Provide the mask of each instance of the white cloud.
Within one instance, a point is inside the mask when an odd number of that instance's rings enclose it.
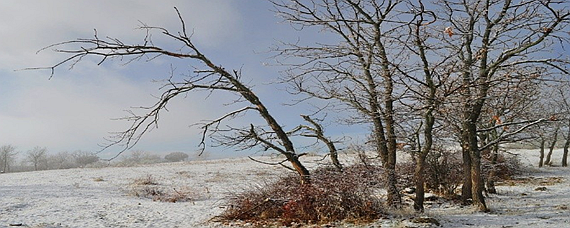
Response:
[[[183,15],[189,29],[195,30],[194,41],[201,46],[210,47],[223,45],[224,41],[240,33],[240,14],[232,7],[237,1],[211,0],[174,0],[164,1],[142,0],[100,0],[96,1],[78,0],[38,1],[34,0],[3,0],[0,9],[0,82],[0,144],[12,144],[24,151],[35,146],[45,146],[52,151],[82,149],[87,150],[98,150],[97,146],[109,132],[125,130],[129,123],[109,120],[127,115],[123,110],[133,106],[144,106],[152,104],[155,100],[150,94],[157,95],[159,86],[149,80],[162,77],[141,75],[150,72],[167,73],[168,69],[152,69],[161,65],[159,61],[142,70],[125,70],[136,66],[120,67],[116,62],[99,67],[87,60],[70,71],[59,69],[53,79],[48,82],[49,71],[12,71],[28,67],[49,66],[60,61],[64,56],[47,50],[36,55],[38,50],[48,45],[63,41],[91,37],[95,28],[101,36],[112,36],[128,42],[139,42],[145,33],[134,28],[140,25],[139,20],[153,26],[163,26],[176,32],[181,26],[173,7],[177,6]],[[192,143],[198,137],[197,130],[187,127],[194,122],[208,118],[208,109],[184,99],[179,99],[170,104],[170,112],[163,114],[160,128],[145,136],[143,145],[159,151],[161,147],[168,148],[195,147]]]
[[[94,150],[100,149],[96,145],[103,142],[103,137],[108,136],[108,132],[125,130],[129,123],[124,121],[111,121],[111,118],[117,118],[126,115],[125,110],[132,106],[149,106],[156,100],[150,95],[158,93],[157,85],[148,81],[134,80],[102,68],[86,64],[73,70],[73,74],[61,74],[49,81],[43,77],[33,76],[20,78],[19,84],[25,84],[1,99],[4,108],[0,113],[0,144],[13,144],[24,150],[37,145],[47,147],[53,150],[63,150],[67,148]],[[159,144],[179,140],[185,141],[198,135],[196,131],[187,127],[194,121],[206,118],[205,113],[194,104],[190,103],[183,104],[181,99],[172,103],[170,113],[164,113],[160,128],[145,138],[146,142]]]
[[[112,36],[128,42],[139,42],[144,34],[134,28],[139,26],[138,19],[152,26],[162,26],[177,32],[181,25],[172,7],[177,6],[182,13],[187,25],[194,33],[193,38],[197,46],[208,49],[225,67],[238,68],[245,66],[244,72],[251,72],[246,77],[257,84],[256,91],[265,95],[262,99],[269,106],[279,107],[278,101],[283,101],[282,93],[262,86],[264,82],[273,81],[275,74],[268,74],[263,70],[254,69],[259,62],[249,48],[257,48],[261,43],[271,39],[271,28],[256,30],[256,35],[244,34],[256,28],[256,15],[241,15],[236,6],[244,7],[242,0],[170,0],[166,1],[144,0],[100,0],[96,1],[80,0],[37,1],[33,0],[3,0],[0,9],[0,21],[9,23],[0,23],[0,112],[0,145],[12,144],[25,151],[36,146],[45,146],[51,151],[83,149],[93,151],[109,132],[125,130],[129,123],[109,120],[127,114],[122,111],[132,106],[144,106],[152,104],[155,100],[151,95],[158,95],[158,84],[149,82],[153,79],[163,79],[169,70],[169,62],[159,59],[149,63],[139,62],[122,67],[118,61],[97,66],[94,59],[86,59],[69,72],[65,67],[57,69],[55,77],[48,81],[49,71],[12,71],[26,67],[49,66],[62,60],[65,56],[48,50],[37,54],[37,50],[54,43],[92,36],[94,27],[98,30],[99,36]],[[198,95],[174,100],[169,107],[169,112],[163,113],[159,128],[144,137],[137,148],[156,151],[185,150],[195,149],[200,135],[198,129],[188,127],[197,121],[218,118],[224,111],[238,109],[234,106],[219,105],[220,99],[233,99],[225,94],[216,94],[204,103],[203,93]],[[290,108],[282,108],[275,111],[274,115],[298,118],[297,111]],[[177,62],[181,72],[188,62]],[[242,17],[247,17],[249,24],[243,24]]]
[[[3,0],[0,9],[0,39],[2,43],[0,50],[0,67],[15,69],[33,66],[52,64],[57,60],[51,60],[57,56],[52,53],[43,53],[37,56],[35,52],[44,47],[62,41],[93,36],[93,29],[97,29],[101,36],[110,36],[128,41],[139,41],[144,33],[136,29],[141,21],[153,26],[161,26],[178,31],[180,24],[173,7],[178,6],[189,28],[195,31],[194,39],[198,44],[208,46],[215,46],[223,43],[226,39],[239,33],[240,14],[233,9],[234,1],[213,0],[205,1],[200,0],[184,1],[180,0],[174,1],[132,0],[128,1],[102,0],[95,1],[79,0],[40,1],[32,0]]]

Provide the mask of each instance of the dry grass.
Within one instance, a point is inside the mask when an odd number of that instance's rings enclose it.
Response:
[[[223,221],[245,221],[258,224],[276,223],[280,225],[288,225],[301,223],[310,224],[320,224],[341,221],[361,222],[374,220],[382,215],[381,201],[373,195],[373,187],[377,185],[381,171],[378,167],[352,166],[340,172],[333,168],[320,168],[314,171],[311,177],[311,184],[300,184],[298,176],[294,175],[285,176],[275,182],[264,184],[254,189],[238,194],[234,198],[229,200],[229,204],[225,211],[219,218]]]
[[[526,177],[522,178],[516,178],[504,180],[496,184],[499,185],[509,186],[524,185],[541,185],[548,186],[555,185],[561,183],[565,181],[565,179],[561,177]]]
[[[426,157],[426,162],[425,169],[423,173],[425,178],[426,192],[432,192],[448,198],[456,198],[456,191],[463,182],[462,168],[463,164],[460,151],[447,150],[441,149],[436,149]],[[482,173],[485,181],[489,178],[491,171],[494,170],[494,180],[500,182],[510,179],[517,175],[521,174],[523,169],[519,161],[516,157],[508,157],[500,153],[497,161],[494,165],[488,160],[488,156],[482,158]],[[414,186],[414,177],[415,165],[411,160],[398,164],[398,174],[400,178],[399,182],[400,188],[410,187]]]
[[[96,177],[98,178],[94,178],[93,181],[97,182],[101,182],[106,181],[101,177]]]
[[[197,200],[200,196],[197,192],[187,187],[177,188],[179,189],[162,186],[153,176],[149,175],[148,176],[135,179],[131,184],[129,193],[137,197],[148,198],[154,201],[169,202],[173,203],[178,202],[185,202]]]
[[[148,185],[159,185],[159,184],[155,178],[151,175],[147,175],[147,176],[135,179],[132,184],[133,185],[137,185],[141,186]]]

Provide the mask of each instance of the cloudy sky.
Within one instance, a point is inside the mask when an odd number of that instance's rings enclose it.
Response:
[[[152,95],[158,95],[160,83],[154,81],[166,78],[172,67],[183,71],[187,64],[178,62],[173,63],[166,59],[158,59],[151,62],[137,62],[126,66],[119,61],[108,62],[100,67],[96,65],[97,59],[86,59],[72,69],[65,67],[58,68],[50,80],[50,71],[34,70],[20,70],[25,68],[51,66],[66,57],[49,49],[36,53],[42,48],[61,41],[92,37],[95,29],[100,37],[107,36],[118,38],[126,42],[139,42],[145,34],[136,28],[143,22],[149,25],[165,27],[173,31],[180,28],[173,6],[179,7],[188,26],[194,31],[193,39],[195,43],[216,62],[227,68],[243,69],[245,77],[255,82],[255,90],[285,124],[293,125],[302,112],[298,109],[282,105],[286,101],[282,86],[268,84],[277,78],[279,68],[272,66],[267,50],[279,40],[294,40],[299,37],[290,26],[284,23],[270,11],[271,6],[265,1],[218,0],[164,1],[138,0],[101,0],[97,1],[75,0],[41,1],[37,0],[3,0],[0,9],[0,96],[0,145],[10,144],[24,152],[36,146],[47,147],[50,152],[82,150],[97,151],[109,132],[125,130],[129,123],[111,119],[126,116],[125,110],[135,107],[152,105],[155,100]],[[205,96],[199,94],[175,100],[169,107],[169,112],[164,114],[158,128],[146,136],[134,149],[157,152],[184,151],[192,153],[198,149],[199,129],[190,125],[199,121],[216,118],[222,111],[232,109],[217,103],[217,98],[205,100]],[[120,148],[112,148],[101,155],[110,156]],[[233,150],[209,149],[224,154],[231,154]]]

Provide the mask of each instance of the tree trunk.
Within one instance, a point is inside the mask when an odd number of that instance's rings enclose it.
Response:
[[[568,165],[568,147],[570,147],[570,122],[568,125],[568,132],[566,134],[566,142],[564,142],[564,154],[562,154],[562,167],[567,167]]]
[[[541,166],[542,168],[544,163],[545,147],[545,139],[543,138],[541,138],[540,145],[540,154],[539,165],[538,163],[539,169]]]
[[[465,206],[470,204],[469,200],[471,199],[472,195],[471,169],[471,158],[469,149],[468,138],[466,134],[467,133],[463,133],[462,140],[462,147],[463,173],[462,198],[462,202]]]
[[[331,159],[332,163],[337,169],[337,170],[342,171],[343,167],[338,158],[338,152],[333,142],[328,139],[321,134],[321,136],[319,136],[319,139],[324,142],[327,146],[329,150],[329,155]]]
[[[472,195],[473,203],[479,211],[484,211],[484,212],[488,211],[486,204],[485,199],[483,195],[484,184],[481,173],[481,160],[480,153],[472,151],[471,155],[472,161],[471,171],[472,189]]]
[[[471,153],[465,147],[463,150],[462,148],[463,162],[463,174],[462,197],[462,203],[465,205],[469,205],[472,195],[471,168],[471,158],[469,153]]]
[[[554,135],[552,136],[552,140],[548,146],[548,153],[546,156],[546,160],[544,161],[544,165],[552,166],[552,159],[551,161],[552,155],[553,150],[554,152],[554,147],[556,147],[556,142],[558,142],[558,132],[560,129],[560,127],[556,127],[556,128],[554,131]]]
[[[397,182],[398,178],[396,172],[396,164],[395,141],[395,137],[393,142],[389,144],[389,148],[390,152],[389,155],[388,164],[386,168],[387,180],[388,187],[387,192],[388,190],[387,202],[391,207],[395,208],[399,208],[402,206],[402,202],[400,193],[397,187]]]
[[[432,103],[432,107],[428,109],[424,115],[425,122],[426,122],[424,130],[424,140],[425,142],[419,154],[416,159],[416,165],[414,177],[415,177],[416,193],[416,197],[414,200],[414,209],[417,211],[424,212],[424,197],[425,191],[424,187],[425,181],[424,173],[425,167],[425,162],[427,155],[431,152],[433,143],[433,128],[435,121],[433,114],[434,104]],[[431,90],[432,99],[435,94],[435,90]],[[418,142],[419,145],[419,139]]]
[[[328,147],[329,151],[329,155],[333,164],[337,169],[337,170],[342,171],[343,168],[342,165],[338,159],[338,152],[335,145],[334,146],[334,142],[325,137],[322,125],[319,123],[315,121],[309,116],[305,115],[301,115],[302,118],[306,121],[313,125],[313,127],[304,127],[308,130],[314,133],[315,134],[302,134],[303,136],[310,137],[314,137],[323,142]]]
[[[553,150],[549,145],[549,150],[544,161],[544,165],[551,166],[551,158]]]
[[[494,145],[492,150],[491,153],[491,169],[489,174],[487,178],[487,192],[491,194],[496,194],[497,192],[496,188],[495,187],[496,166],[498,159],[498,153],[499,147],[498,145]]]
[[[300,176],[300,180],[302,184],[310,184],[310,174],[308,170],[300,161],[299,158],[300,157],[296,154],[287,153],[286,156],[288,160],[299,175]]]
[[[333,151],[330,151],[331,160],[333,164],[337,169],[337,170],[342,171],[343,167],[339,160],[338,159],[338,153],[335,149],[334,153]]]
[[[463,177],[470,180],[471,184],[471,194],[472,204],[476,206],[479,211],[488,211],[483,194],[484,187],[484,183],[482,178],[481,169],[481,154],[478,148],[476,121],[472,121],[468,120],[463,123],[464,136],[467,137],[467,142],[464,142],[464,148],[463,149],[467,151],[469,155],[470,167],[469,167],[471,176],[467,177]],[[462,196],[465,203],[467,201],[466,197]],[[466,191],[465,187],[461,190]],[[466,167],[464,163],[464,168]],[[464,169],[464,174],[466,173]]]
[[[395,142],[395,134],[394,136],[386,126],[386,130],[381,122],[383,122],[380,116],[377,115],[373,117],[374,131],[374,136],[377,149],[378,153],[381,158],[383,167],[385,170],[383,179],[387,180],[386,181],[387,195],[387,206],[397,208],[401,207],[401,197],[399,192],[397,188],[397,178],[395,170],[396,160],[395,151],[396,147]],[[388,132],[388,136],[384,134],[385,130]],[[377,105],[372,107],[378,107]],[[388,122],[387,125],[391,125]]]
[[[387,196],[387,202],[390,207],[395,208],[399,208],[402,206],[402,202],[400,193],[397,187],[397,182],[398,178],[396,174],[396,139],[393,127],[394,127],[393,120],[389,120],[389,122],[386,129],[388,133],[388,159],[386,169],[388,189],[387,190],[388,195]]]
[[[552,166],[552,164],[551,157],[556,144],[558,135],[559,128],[558,126],[555,130],[554,134],[552,138],[552,140],[548,148],[549,148],[549,151],[547,155],[545,160],[544,165]]]
[[[425,159],[418,158],[417,161],[414,175],[415,183],[415,193],[414,206],[413,206],[416,211],[422,212],[424,211],[424,207],[425,189],[424,187],[425,179],[423,174],[425,169]]]
[[[570,140],[567,140],[566,145],[565,143],[563,154],[561,163],[563,168],[568,166],[567,159],[568,161],[568,154],[570,142]]]

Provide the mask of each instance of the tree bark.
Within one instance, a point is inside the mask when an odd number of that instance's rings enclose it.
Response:
[[[470,154],[469,149],[465,147],[465,144],[463,149],[462,147],[462,159],[463,163],[462,167],[463,171],[463,178],[462,193],[461,198],[462,196],[462,202],[465,206],[470,204],[470,199],[472,199],[472,192],[471,171],[471,158]]]
[[[479,211],[488,211],[483,193],[484,187],[484,183],[482,178],[481,169],[481,154],[478,148],[476,121],[464,121],[464,134],[467,138],[467,142],[463,142],[465,147],[464,150],[468,151],[469,155],[470,167],[469,167],[471,176],[467,177],[463,177],[470,179],[471,194],[472,204],[476,206]],[[466,200],[465,195],[463,197],[464,203]],[[465,186],[462,190],[466,191]],[[463,174],[466,174],[465,170]],[[466,167],[464,163],[464,168]]]
[[[487,192],[491,194],[496,194],[497,192],[495,185],[496,171],[496,167],[495,167],[498,161],[498,153],[499,147],[498,145],[494,145],[491,151],[491,169],[487,178]]]
[[[415,179],[415,195],[414,204],[413,206],[416,211],[423,212],[424,210],[425,188],[424,189],[425,182],[425,178],[423,174],[425,169],[425,159],[418,158],[416,162],[416,166],[414,175]]]
[[[568,161],[567,163],[568,157],[568,153],[570,145],[570,120],[569,123],[568,132],[567,132],[564,146],[562,159],[561,163],[563,167],[567,167],[568,165]]]
[[[540,154],[538,168],[543,167],[544,163],[545,147],[545,139],[543,138],[541,138],[540,145]]]
[[[556,127],[554,134],[552,137],[552,141],[551,141],[549,146],[548,149],[549,149],[548,153],[544,162],[544,165],[552,166],[552,164],[551,157],[556,144],[558,135],[559,127]]]
[[[472,190],[472,195],[473,203],[479,211],[487,212],[488,210],[483,194],[484,184],[483,179],[481,173],[481,160],[480,153],[476,153],[472,152],[471,154],[472,162],[471,170]]]
[[[563,168],[568,166],[568,161],[567,163],[568,157],[568,153],[570,144],[570,140],[567,140],[565,144],[563,154],[561,163]]]

